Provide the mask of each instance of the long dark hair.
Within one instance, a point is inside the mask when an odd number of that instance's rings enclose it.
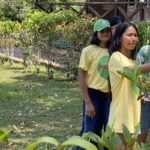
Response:
[[[110,55],[114,52],[116,51],[120,51],[121,45],[121,44],[120,40],[123,34],[127,29],[128,28],[131,26],[134,27],[137,33],[137,34],[139,38],[139,33],[135,25],[129,22],[126,22],[119,24],[116,29],[115,33],[110,45],[109,49]],[[135,48],[131,53],[131,58],[134,59],[135,54],[136,50],[136,46]]]
[[[97,32],[98,31],[94,32],[90,41],[90,44],[93,44],[99,46],[100,42],[101,42],[97,35]],[[110,39],[107,43],[107,48],[110,47],[110,42],[111,44],[110,40],[111,42],[111,37]]]

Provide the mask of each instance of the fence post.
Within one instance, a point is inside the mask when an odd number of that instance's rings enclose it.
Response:
[[[140,3],[140,19],[139,17],[140,21],[144,20],[145,16],[144,15],[143,5],[144,4]]]

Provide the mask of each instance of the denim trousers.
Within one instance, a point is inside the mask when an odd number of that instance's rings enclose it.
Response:
[[[109,113],[110,103],[111,101],[107,93],[104,93],[98,90],[93,89],[89,88],[88,87],[88,92],[91,99],[91,101],[95,109],[96,115],[92,118],[88,117],[86,114],[86,110],[84,100],[83,103],[83,108],[82,123],[82,127],[79,135],[81,136],[85,133],[90,131],[100,136],[101,136],[102,129],[106,130],[106,126],[108,121]],[[82,150],[81,148],[77,147],[76,146],[76,150]]]

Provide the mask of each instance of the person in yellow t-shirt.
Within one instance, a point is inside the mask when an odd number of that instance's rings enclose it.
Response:
[[[121,76],[117,71],[123,71],[124,67],[128,67],[129,69],[133,69],[134,65],[135,65],[133,60],[134,58],[136,45],[138,41],[138,30],[132,23],[126,22],[123,23],[119,24],[114,35],[110,49],[112,53],[108,66],[111,86],[112,96],[112,101],[110,107],[110,112],[108,124],[119,136],[121,139],[125,147],[129,147],[128,146],[123,136],[123,125],[125,125],[128,129],[130,131],[131,135],[135,132],[134,130],[135,126],[139,124],[140,122],[140,107],[141,109],[140,101],[137,100],[139,95],[139,90],[135,85],[134,83],[133,83],[125,77]],[[150,71],[150,62],[149,64],[139,65],[139,69],[143,72],[147,72]]]
[[[83,133],[90,131],[95,133],[100,136],[102,128],[105,128],[108,121],[108,120],[110,101],[107,94],[109,90],[108,81],[108,66],[109,56],[108,49],[111,36],[111,29],[110,24],[107,20],[103,19],[98,19],[100,20],[97,20],[94,26],[94,32],[89,46],[85,47],[82,51],[79,64],[79,81],[81,92],[83,96],[83,119],[82,128],[80,133],[81,137]]]

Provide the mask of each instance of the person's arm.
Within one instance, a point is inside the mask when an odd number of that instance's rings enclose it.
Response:
[[[147,63],[139,65],[139,68],[142,73],[150,72],[150,63]]]
[[[79,83],[82,95],[83,95],[83,98],[85,102],[86,110],[87,115],[92,118],[93,117],[95,116],[95,110],[90,98],[89,94],[88,93],[88,89],[85,79],[86,81],[86,78],[87,72],[80,68],[79,69]]]
[[[150,63],[146,63],[144,64],[140,64],[139,66],[139,70],[143,73],[150,72]],[[133,69],[134,67],[134,65],[130,66],[129,65],[129,69]]]

